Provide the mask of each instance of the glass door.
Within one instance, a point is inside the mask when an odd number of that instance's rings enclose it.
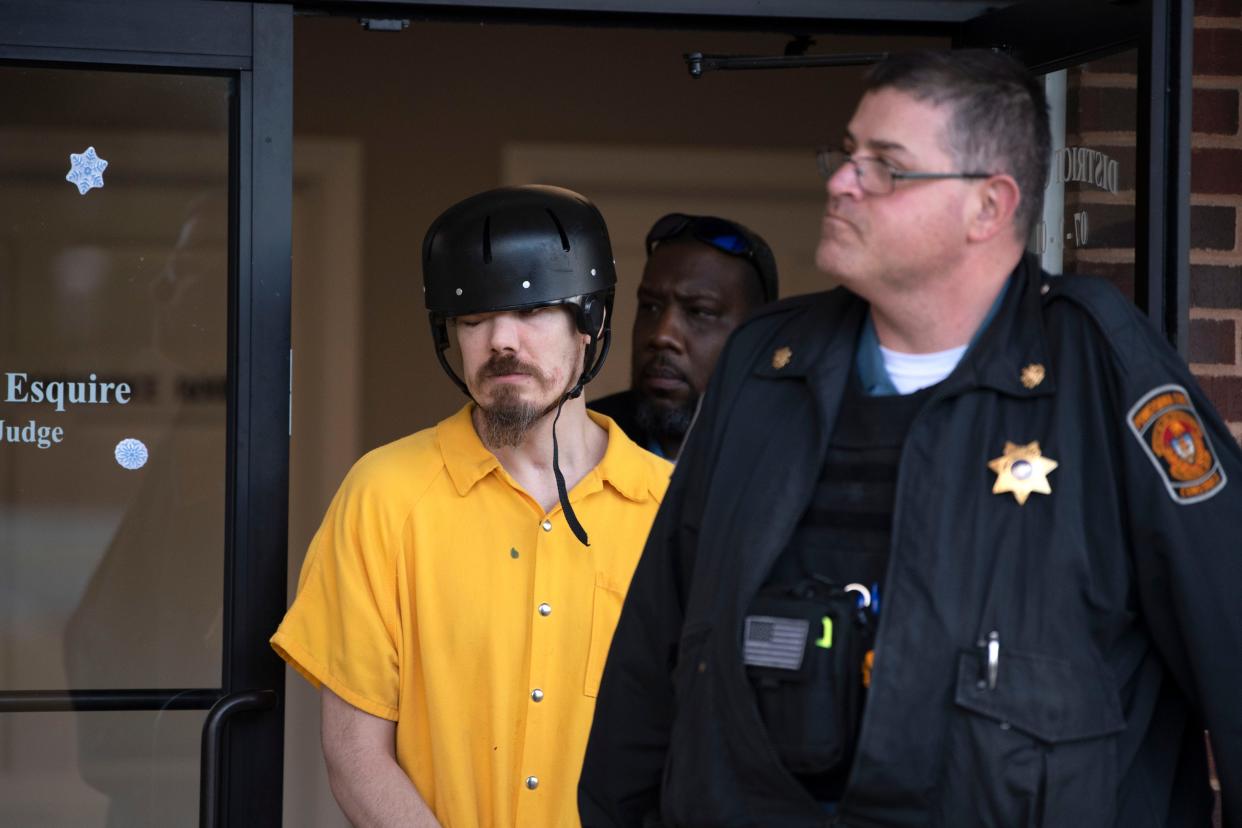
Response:
[[[160,4],[0,3],[0,97],[7,113],[0,128],[0,803],[0,826],[278,825],[280,798],[282,669],[265,645],[284,605],[284,511],[288,426],[288,110],[279,79],[288,75],[289,9],[237,3],[176,2]],[[277,48],[264,55],[251,54],[259,40]]]
[[[1044,76],[1051,117],[1053,152],[1050,174],[1046,189],[1044,219],[1035,229],[1029,246],[1041,256],[1045,270],[1051,273],[1076,272],[1106,277],[1132,301],[1136,301],[1136,264],[1138,111],[1138,56],[1135,48],[1053,72]]]

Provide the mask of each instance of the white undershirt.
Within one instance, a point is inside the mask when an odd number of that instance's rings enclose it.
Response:
[[[898,352],[879,346],[886,370],[893,384],[901,395],[908,394],[938,383],[947,377],[957,365],[967,349],[966,345],[942,351],[924,354],[913,354]]]

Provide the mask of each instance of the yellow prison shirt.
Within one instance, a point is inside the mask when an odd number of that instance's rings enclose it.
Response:
[[[673,467],[639,447],[608,417],[587,412],[609,434],[605,457],[571,490],[570,499],[592,542],[584,548],[568,528],[559,504],[548,514],[518,486],[476,435],[468,406],[436,426],[370,452],[355,464],[338,491],[308,551],[293,604],[272,640],[275,650],[316,687],[325,686],[360,710],[396,722],[396,758],[445,828],[519,826],[550,828],[578,825],[577,785],[602,670],[625,593]]]

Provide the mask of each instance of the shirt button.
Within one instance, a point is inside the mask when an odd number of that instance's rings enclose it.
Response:
[[[549,520],[545,520],[540,524],[542,529],[546,532],[550,532],[552,529],[552,524]]]
[[[535,688],[530,694],[532,701],[537,703],[542,701],[544,697],[544,693],[541,689]]]
[[[528,776],[525,781],[526,787],[530,790],[534,790],[538,787],[539,783],[539,779],[535,776]]]
[[[541,603],[538,607],[538,611],[540,615],[546,617],[550,615],[552,611],[552,607],[547,603]]]

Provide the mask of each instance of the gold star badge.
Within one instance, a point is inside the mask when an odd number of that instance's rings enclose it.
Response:
[[[1023,368],[1020,377],[1021,382],[1026,389],[1033,389],[1042,383],[1046,374],[1043,364],[1033,363]]]
[[[773,368],[778,370],[782,369],[788,365],[792,357],[792,351],[788,346],[778,348],[773,354],[771,364]]]
[[[990,460],[987,466],[998,475],[991,492],[998,494],[1008,492],[1012,493],[1019,504],[1024,505],[1031,492],[1051,494],[1051,488],[1046,476],[1058,467],[1058,462],[1042,455],[1038,441],[1032,442],[1023,446],[1006,441],[1003,456]]]

